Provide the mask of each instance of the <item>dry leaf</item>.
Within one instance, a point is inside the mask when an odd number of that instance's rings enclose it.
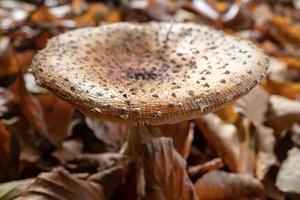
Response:
[[[228,123],[232,123],[236,122],[236,121],[238,118],[238,114],[235,109],[235,106],[233,105],[229,105],[215,112],[222,120]]]
[[[71,19],[75,21],[77,21],[76,22],[78,26],[87,25],[96,25],[98,22],[103,21],[105,20],[110,11],[110,8],[104,4],[100,3],[89,3],[86,7],[84,12],[79,12],[73,9],[73,16],[71,16]]]
[[[46,124],[48,132],[48,137],[49,139],[57,144],[59,144],[65,139],[70,136],[68,134],[68,129],[71,122],[74,110],[74,108],[69,104],[55,96],[49,93],[46,94],[38,95],[38,99],[42,107],[43,116],[45,121],[47,122]]]
[[[288,157],[282,164],[278,173],[276,181],[276,185],[279,189],[280,190],[285,193],[293,199],[298,200],[300,197],[300,151],[298,148],[294,147],[288,152]]]
[[[272,94],[277,95],[278,95],[293,99],[297,98],[300,94],[300,84],[295,82],[287,82],[272,80],[268,80],[264,82],[263,83],[262,85],[265,90]]]
[[[237,101],[237,105],[245,110],[247,115],[250,119],[256,123],[262,123],[265,121],[265,117],[266,113],[267,113],[270,96],[264,89],[258,86],[257,86],[246,95]]]
[[[26,119],[39,136],[43,138],[47,138],[48,136],[48,132],[45,120],[43,116],[43,110],[40,104],[37,99],[26,90],[24,81],[23,76],[19,75],[17,79],[14,84],[13,89],[21,107],[22,112]]]
[[[125,125],[115,123],[107,121],[102,121],[98,119],[87,117],[85,117],[85,121],[88,127],[92,130],[95,135],[95,137],[106,144],[110,150],[111,151],[118,151],[124,142],[126,138],[127,133],[127,129]]]
[[[171,137],[175,148],[180,154],[184,159],[187,159],[189,155],[193,138],[193,131],[194,125],[189,122],[190,121],[187,121],[179,123],[164,125],[159,127],[163,135],[167,137]]]
[[[0,182],[13,179],[18,178],[19,174],[19,161],[20,145],[16,135],[15,134],[10,126],[5,124],[3,121],[0,121],[0,174]]]
[[[51,155],[58,160],[59,160],[60,164],[64,165],[68,163],[67,162],[71,161],[75,159],[82,153],[83,149],[83,144],[81,140],[79,139],[72,139],[64,141],[61,145],[61,148],[53,152]]]
[[[275,130],[275,135],[279,136],[282,132],[284,130],[288,130],[295,123],[299,123],[300,121],[300,102],[298,101],[294,101],[280,96],[274,95],[272,95],[270,99],[270,108],[269,108],[267,124]]]
[[[289,56],[285,56],[281,55],[283,56],[278,56],[279,59],[285,63],[286,63],[289,68],[293,69],[300,70],[300,58],[298,57]],[[300,35],[300,30],[299,33]]]
[[[197,181],[195,185],[196,192],[199,198],[199,199],[208,200],[251,200],[264,197],[263,186],[258,180],[253,177],[249,175],[245,175],[230,173],[219,171],[214,171],[206,174]]]
[[[195,197],[194,187],[188,176],[186,172],[186,163],[177,152],[173,149],[173,145],[171,139],[163,137],[153,139],[144,145],[144,153],[143,160],[144,172],[146,184],[146,197],[143,199],[152,200],[188,200],[197,199],[196,195]]]
[[[89,169],[89,171],[100,171],[108,169],[118,165],[123,164],[127,162],[127,159],[122,154],[118,153],[105,152],[107,153],[95,154],[81,154],[77,155],[75,159],[72,161],[72,165],[69,165],[69,168],[72,168],[73,172],[74,170],[79,171],[83,171]]]
[[[263,180],[268,172],[271,166],[277,163],[277,158],[276,158],[274,150],[275,146],[275,141],[274,130],[261,124],[254,124],[255,128],[254,132],[256,137],[256,149],[257,153],[256,158],[256,165],[255,172],[256,176],[259,180]]]
[[[0,37],[0,77],[17,74],[19,72],[19,68],[17,59],[16,59],[14,51],[10,44],[10,39],[7,37],[3,37],[1,34]]]
[[[277,39],[283,44],[287,45],[287,43],[296,44],[300,45],[300,25],[292,24],[290,20],[287,18],[282,16],[278,16],[274,15],[271,20],[271,22],[276,31],[275,38]]]
[[[32,178],[28,179],[20,180],[16,181],[12,181],[0,184],[0,199],[3,200],[12,200],[16,198],[26,191],[30,184],[31,185],[33,183],[34,179]]]
[[[8,89],[0,87],[0,116],[1,118],[11,110],[13,105],[14,105],[15,101],[14,103],[14,97],[15,97],[12,92]]]
[[[87,179],[98,183],[103,187],[106,199],[113,199],[111,198],[117,191],[116,191],[121,184],[124,183],[124,179],[128,177],[126,172],[128,171],[127,163],[125,162],[120,165],[104,170],[92,175]],[[128,190],[128,185],[126,185],[127,187],[126,189]],[[124,195],[123,198],[121,199],[124,199]]]
[[[204,163],[205,164],[200,164],[195,166],[191,166],[188,168],[188,172],[190,176],[194,176],[203,173],[208,173],[206,172],[217,170],[224,167],[224,164],[222,160],[223,159],[217,158],[214,159],[209,161]]]
[[[31,15],[30,20],[33,22],[38,23],[47,22],[51,23],[55,23],[59,22],[59,19],[53,15],[51,13],[46,6],[43,5],[41,6]]]
[[[22,196],[16,200],[50,200],[48,199],[65,200],[69,199],[76,200],[80,200],[84,199],[93,200],[104,200],[103,190],[101,185],[88,181],[81,180],[73,176],[69,173],[61,168],[59,168],[47,173],[43,173],[38,176],[35,181],[27,190]]]
[[[235,172],[240,171],[239,166],[240,166],[239,159],[239,145],[240,145],[236,127],[234,125],[223,122],[216,114],[211,113],[206,115],[205,115],[200,118],[196,120],[196,125],[200,127],[205,137],[208,141],[214,148],[223,160],[224,160],[231,170]]]

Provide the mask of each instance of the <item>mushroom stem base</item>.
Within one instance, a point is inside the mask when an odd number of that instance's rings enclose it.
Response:
[[[146,182],[145,184],[144,170],[143,161],[144,149],[144,145],[152,139],[152,138],[161,136],[161,134],[160,130],[156,127],[141,125],[138,125],[134,126],[129,126],[128,129],[128,134],[127,139],[128,145],[126,153],[129,158],[129,159],[135,163],[137,182],[137,199],[142,199],[145,195],[145,188]]]

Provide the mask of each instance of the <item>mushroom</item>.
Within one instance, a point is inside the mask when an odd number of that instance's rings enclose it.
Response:
[[[124,23],[107,24],[96,27],[79,29],[64,33],[51,39],[48,43],[46,48],[40,51],[35,57],[32,64],[32,71],[39,84],[73,105],[85,114],[104,120],[125,123],[130,127],[129,142],[134,139],[139,131],[153,132],[152,127],[159,125],[178,122],[197,118],[202,115],[216,110],[232,102],[249,92],[267,74],[268,59],[261,50],[248,41],[226,35],[222,32],[202,25],[187,23],[150,22],[142,24]]]

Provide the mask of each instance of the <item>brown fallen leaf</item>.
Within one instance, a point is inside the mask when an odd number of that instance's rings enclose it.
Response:
[[[154,200],[152,199],[161,200],[187,200],[198,199],[195,194],[194,187],[188,176],[186,172],[186,163],[177,152],[173,149],[172,139],[163,137],[159,137],[153,139],[144,145],[144,151],[143,160],[144,172],[146,184],[146,195],[144,199],[149,200]]]
[[[77,155],[76,157],[72,162],[72,163],[68,165],[68,168],[73,171],[79,172],[88,171],[100,171],[108,169],[113,167],[119,165],[123,164],[127,162],[127,159],[122,154],[118,153],[105,152],[107,153],[95,154],[86,154],[88,153]]]
[[[103,188],[106,199],[112,199],[112,196],[117,195],[114,193],[118,193],[120,191],[116,191],[124,181],[128,176],[128,168],[127,163],[122,163],[121,165],[115,166],[99,172],[90,176],[87,180],[92,181],[99,183]],[[125,199],[123,195],[121,199]],[[126,190],[128,190],[128,185],[125,186],[127,186]]]
[[[59,18],[58,18],[51,14],[51,13],[45,5],[43,5],[36,9],[35,11],[30,17],[30,21],[37,23],[46,22],[55,23],[59,22]]]
[[[277,158],[276,158],[274,150],[275,146],[275,141],[274,130],[261,124],[254,124],[255,128],[254,135],[255,133],[256,139],[256,162],[255,173],[256,177],[260,180],[263,180],[271,167],[271,166],[276,164],[277,162]]]
[[[282,164],[278,173],[276,181],[276,185],[278,188],[280,190],[286,194],[291,198],[295,200],[296,200],[300,198],[300,169],[299,171],[300,165],[300,151],[297,147],[293,147],[288,153],[288,157]]]
[[[91,3],[87,4],[83,1],[73,1],[79,4],[83,4],[86,4],[85,5],[81,5],[81,9],[78,9],[80,6],[73,6],[73,9],[70,19],[74,20],[77,24],[79,26],[95,25],[99,22],[101,21],[105,21],[111,9],[109,7],[102,3]]]
[[[272,80],[268,80],[264,82],[263,83],[262,85],[265,90],[272,94],[277,95],[283,96],[292,99],[296,99],[300,94],[300,84],[296,82],[287,82]]]
[[[18,129],[23,138],[26,134],[23,132],[29,132],[28,137],[29,136],[28,140],[31,140],[31,144],[38,148],[40,153],[44,153],[47,152],[53,148],[54,143],[49,136],[47,127],[46,122],[43,115],[43,110],[38,100],[30,93],[26,90],[24,80],[24,78],[20,73],[11,87],[14,94],[16,98],[15,98],[21,110],[21,116],[24,122],[23,122],[22,126],[18,126]],[[27,129],[26,131],[23,129],[29,125],[34,131],[34,136]]]
[[[275,29],[276,32],[273,35],[276,39],[284,45],[288,45],[288,43],[300,45],[300,26],[296,24],[294,24],[286,17],[282,16],[274,15],[271,20],[271,23]]]
[[[219,155],[222,158],[232,171],[236,172],[240,171],[239,154],[239,146],[240,144],[237,132],[237,128],[234,125],[226,123],[219,118],[216,114],[210,113],[211,114],[204,115],[200,118],[195,121],[197,125],[201,130],[208,142],[212,145]]]
[[[0,174],[0,182],[7,180],[10,180],[18,178],[19,174],[19,163],[20,145],[16,135],[15,134],[10,126],[6,124],[2,121],[0,121]]]
[[[93,132],[96,138],[105,143],[106,144],[109,151],[114,152],[119,150],[121,146],[124,142],[126,138],[127,133],[127,129],[125,125],[115,123],[107,121],[102,121],[98,119],[87,117],[85,117],[85,121],[87,125]]]
[[[65,139],[70,136],[68,134],[68,129],[71,122],[74,110],[74,108],[69,104],[55,96],[49,93],[45,94],[38,95],[38,99],[41,105],[44,119],[47,123],[46,124],[48,133],[48,137],[49,139],[57,144],[59,144]]]
[[[300,102],[298,101],[294,101],[280,96],[274,95],[272,95],[270,99],[270,107],[268,113],[267,119],[268,119],[266,123],[275,130],[275,134],[276,136],[280,136],[283,130],[287,130],[291,128],[294,123],[299,123],[300,121]]]
[[[13,93],[8,89],[0,87],[0,117],[2,118],[5,114],[9,113],[15,104],[14,97]]]
[[[279,59],[285,63],[286,63],[289,68],[292,69],[300,70],[300,58],[298,57],[291,56],[287,56],[281,55],[282,56],[278,56],[278,60]],[[299,33],[300,35],[300,30]]]
[[[164,125],[159,127],[163,135],[167,137],[171,137],[173,139],[173,143],[175,148],[184,159],[187,159],[189,155],[194,133],[193,132],[194,124],[192,124],[188,121],[187,121],[179,123]]]
[[[18,62],[15,56],[16,56],[12,47],[10,44],[10,39],[1,35],[0,36],[0,77],[17,74],[19,71],[19,67]]]
[[[17,200],[47,200],[51,199],[64,200],[68,199],[79,200],[85,199],[92,200],[104,200],[104,196],[102,186],[93,182],[89,181],[81,180],[77,178],[61,168],[57,168],[52,171],[47,173],[43,173],[38,176],[33,184],[29,187],[25,193],[20,196]]]
[[[75,159],[82,153],[83,149],[83,144],[81,140],[77,138],[68,140],[62,142],[61,147],[57,150],[52,153],[51,156],[58,160],[61,163],[59,164],[65,165],[69,162]]]
[[[29,178],[31,179],[27,179],[21,180],[13,181],[2,183],[0,183],[0,199],[3,200],[12,200],[16,198],[26,191],[29,186],[34,182],[34,178]]]
[[[257,86],[246,95],[237,101],[237,105],[245,110],[247,115],[250,119],[256,123],[260,123],[258,124],[264,123],[266,116],[265,118],[268,109],[268,105],[270,97],[270,95],[262,88],[258,86]]]
[[[199,199],[208,200],[251,200],[259,198],[263,198],[264,194],[264,189],[262,184],[258,180],[253,177],[249,175],[244,175],[231,173],[220,171],[213,171],[206,174],[197,181],[195,185],[195,189]]]
[[[238,112],[237,114],[236,109],[234,105],[229,105],[215,112],[222,120],[228,123],[232,123],[236,122],[236,121],[238,118]]]
[[[203,173],[208,173],[206,172],[217,170],[224,167],[224,164],[222,160],[223,159],[217,158],[214,159],[209,161],[205,163],[194,166],[191,166],[188,168],[188,172],[190,176],[194,176]]]

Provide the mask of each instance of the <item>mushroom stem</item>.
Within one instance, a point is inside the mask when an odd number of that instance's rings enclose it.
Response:
[[[152,138],[161,136],[161,132],[160,131],[157,127],[142,125],[129,125],[128,128],[128,133],[127,140],[128,146],[126,152],[127,155],[131,161],[135,163],[137,182],[137,195],[138,199],[142,199],[145,195],[145,186],[146,184],[144,174],[143,157],[144,153],[143,146],[152,139]]]

